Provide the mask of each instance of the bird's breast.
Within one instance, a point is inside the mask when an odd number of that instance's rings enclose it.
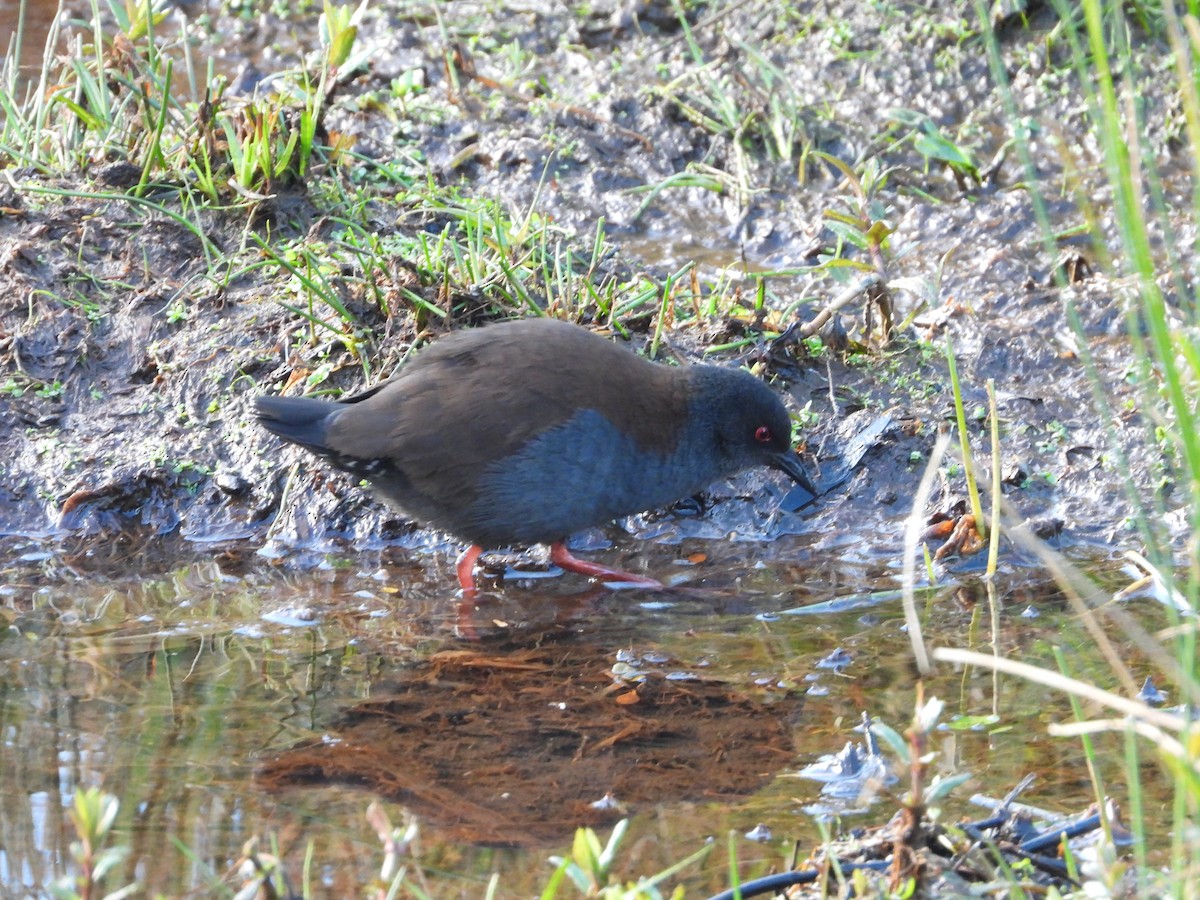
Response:
[[[513,454],[488,466],[475,485],[475,502],[465,511],[468,521],[461,533],[485,545],[532,543],[559,540],[572,533],[623,516],[670,503],[704,486],[710,474],[685,457],[686,447],[678,446],[668,454],[649,449],[595,410],[587,409],[532,439]]]

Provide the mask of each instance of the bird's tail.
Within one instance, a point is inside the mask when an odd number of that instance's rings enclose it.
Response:
[[[261,425],[278,436],[318,454],[328,454],[330,449],[327,443],[328,422],[341,405],[333,402],[309,398],[258,396],[255,400],[255,415]]]

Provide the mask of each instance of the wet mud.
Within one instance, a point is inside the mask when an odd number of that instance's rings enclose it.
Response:
[[[241,251],[245,222],[239,214],[207,214],[203,241],[178,223],[116,199],[46,197],[39,189],[97,189],[108,170],[88,170],[75,179],[24,173],[0,189],[0,360],[9,377],[0,398],[0,531],[104,546],[113,540],[204,553],[213,542],[276,540],[301,550],[338,541],[430,543],[389,509],[362,495],[349,479],[280,446],[250,421],[249,399],[312,373],[320,347],[298,341],[297,322],[266,269],[246,267],[217,279],[208,254]],[[1113,445],[1127,456],[1138,483],[1152,481],[1135,394],[1125,375],[1131,363],[1118,287],[1090,264],[1091,248],[1067,245],[1073,282],[1061,288],[1051,279],[1063,260],[1046,256],[1016,161],[1003,157],[986,183],[961,184],[898,141],[875,152],[897,171],[881,195],[896,229],[888,272],[899,317],[915,313],[914,327],[884,351],[815,358],[801,345],[769,345],[723,358],[726,365],[766,361],[777,385],[816,422],[804,435],[809,465],[849,478],[790,531],[846,533],[848,523],[883,556],[898,551],[895,535],[936,434],[951,416],[945,362],[913,338],[951,336],[969,410],[982,410],[988,378],[997,383],[1007,497],[1017,516],[1056,520],[1069,540],[1119,541],[1130,508]],[[833,170],[810,162],[800,172],[767,154],[747,156],[757,192],[731,197],[690,189],[672,190],[637,216],[645,198],[627,188],[652,183],[701,159],[718,167],[736,148],[682,117],[681,97],[641,89],[648,70],[684,68],[682,23],[663,5],[597,5],[582,20],[557,7],[506,14],[482,4],[457,4],[449,11],[462,28],[495,29],[503,46],[541,47],[538,64],[556,86],[579,77],[605,100],[587,116],[501,89],[499,61],[476,51],[475,78],[449,94],[434,25],[424,17],[381,6],[359,40],[378,48],[371,67],[342,90],[352,97],[415,67],[424,74],[427,104],[449,104],[442,118],[411,117],[402,137],[382,121],[333,109],[330,122],[356,138],[359,151],[389,158],[402,146],[420,149],[436,177],[519,208],[533,206],[570,234],[589,235],[603,216],[617,252],[602,265],[616,277],[639,265],[670,270],[677,235],[705,248],[700,269],[711,273],[714,258],[758,269],[806,263],[832,239],[821,213],[842,203],[845,185]],[[806,39],[782,40],[788,19],[746,3],[711,24],[688,20],[700,48],[735,73],[752,37],[791,73],[801,114],[815,117],[820,98],[839,98],[812,131],[816,147],[829,153],[861,154],[886,127],[889,107],[920,104],[947,126],[965,115],[976,155],[987,158],[1004,138],[1001,111],[981,57],[931,32],[914,33],[903,64],[890,56],[905,25],[854,4],[828,4],[803,22]],[[416,340],[437,336],[404,309],[382,310],[347,280],[345,303],[363,327],[374,371],[387,373]],[[255,216],[276,238],[332,239],[334,229],[300,185],[264,203]],[[685,359],[754,323],[726,321],[668,331],[669,350]],[[780,307],[798,301],[801,320],[833,285],[811,279],[771,281]],[[1001,32],[1015,60],[1056,20],[1043,11],[1028,26]],[[362,388],[365,373],[352,357],[334,355],[330,387]],[[1081,349],[1087,349],[1114,417],[1098,420]],[[413,210],[379,230],[438,228],[438,214]],[[479,321],[478,303],[466,295],[450,299],[454,327]],[[845,473],[844,452],[866,428],[872,442]],[[826,31],[834,20],[850,24],[852,54]],[[397,282],[437,302],[439,286],[411,285],[398,259]],[[932,498],[940,506],[963,487],[951,474]],[[632,349],[644,348],[649,319],[632,318]],[[1058,222],[1077,218],[1079,208],[1062,199],[1050,211]],[[1065,316],[1067,305],[1079,316],[1087,348],[1081,348]],[[762,99],[734,80],[729,90],[751,107]],[[618,48],[623,65],[607,69],[594,62]],[[950,80],[928,61],[931,56],[958,67]],[[853,305],[840,317],[852,336],[857,328]],[[580,50],[556,45],[559,33],[576,36]],[[1083,123],[1078,110],[1062,109],[1061,123]],[[1041,83],[1028,85],[1029,102],[1043,102]],[[1052,184],[1059,163],[1048,155],[1044,176]],[[473,141],[481,149],[464,163],[460,150]]]

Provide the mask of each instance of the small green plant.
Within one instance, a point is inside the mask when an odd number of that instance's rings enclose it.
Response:
[[[868,300],[865,330],[869,337],[873,329],[873,310],[878,310],[880,343],[884,347],[891,341],[894,330],[893,305],[889,288],[891,252],[889,239],[894,229],[888,220],[891,210],[879,198],[880,191],[886,186],[891,169],[881,168],[876,158],[869,159],[856,170],[838,158],[822,152],[814,152],[811,156],[832,166],[842,174],[851,189],[851,196],[844,206],[825,209],[824,216],[826,225],[837,237],[837,245],[831,254],[825,254],[814,270],[823,271],[839,283],[862,277],[865,272],[872,279],[867,290]],[[847,245],[866,257],[861,259],[847,253]]]
[[[119,810],[119,803],[115,797],[93,787],[76,789],[70,815],[78,839],[70,844],[71,859],[78,871],[74,874],[63,875],[53,883],[51,891],[56,900],[92,900],[97,897],[106,900],[121,900],[134,894],[139,888],[135,883],[107,893],[103,893],[103,884],[113,869],[128,856],[129,848],[125,846],[103,848],[109,838]]]
[[[136,42],[153,37],[154,30],[166,17],[169,11],[170,4],[163,0],[107,0],[107,4],[119,31],[129,42]]]
[[[896,756],[900,765],[908,771],[910,779],[909,790],[902,800],[905,805],[921,814],[937,808],[955,790],[973,777],[968,771],[945,777],[937,775],[930,778],[929,773],[934,754],[930,746],[940,726],[945,704],[935,697],[925,701],[919,696],[910,727],[902,735],[883,722],[875,721],[870,725],[872,733],[885,742]]]
[[[551,900],[558,896],[558,888],[566,878],[585,896],[602,900],[661,900],[664,896],[659,889],[660,885],[686,868],[699,862],[711,852],[712,845],[705,846],[685,859],[652,876],[640,878],[635,882],[622,884],[614,880],[613,870],[616,864],[621,844],[628,827],[628,820],[622,820],[615,825],[607,843],[603,844],[592,828],[579,828],[576,833],[570,857],[552,857],[550,862],[557,867],[542,895],[543,900]],[[679,900],[684,896],[681,885],[667,896]]]
[[[258,900],[258,898],[279,898],[295,896],[290,889],[287,876],[276,840],[272,836],[270,852],[265,852],[259,849],[260,842],[257,836],[251,838],[242,847],[242,857],[237,864],[237,875],[242,881],[242,886],[233,896],[233,900]]]
[[[939,163],[950,169],[960,188],[965,190],[968,182],[978,186],[983,181],[978,161],[970,148],[950,137],[927,115],[907,109],[897,108],[888,111],[888,117],[908,132],[904,140],[910,141],[915,149],[925,158],[927,164],[931,162]]]

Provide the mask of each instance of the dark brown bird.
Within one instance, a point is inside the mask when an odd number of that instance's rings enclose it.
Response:
[[[790,446],[790,421],[781,400],[765,384],[744,371],[705,365],[677,367],[652,363],[583,328],[552,319],[526,319],[456,332],[421,350],[389,380],[343,401],[261,396],[256,399],[256,417],[265,428],[361,478],[414,519],[472,543],[458,561],[458,577],[465,594],[474,591],[473,567],[482,549],[550,542],[552,560],[563,568],[605,580],[658,586],[658,582],[574,558],[563,543],[571,533],[623,516],[676,501],[744,468],[763,465],[780,468],[815,496],[817,492]]]

